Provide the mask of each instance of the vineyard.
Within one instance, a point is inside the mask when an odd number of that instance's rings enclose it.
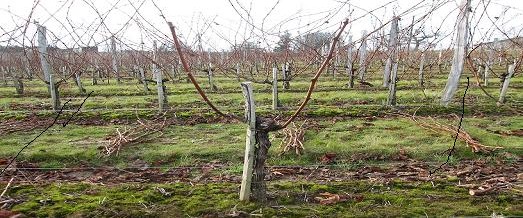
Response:
[[[0,217],[412,217],[485,216],[494,217],[523,216],[523,79],[521,75],[523,53],[522,26],[513,20],[521,20],[523,8],[505,1],[469,0],[452,1],[444,0],[409,2],[401,0],[387,2],[329,1],[324,12],[318,8],[308,12],[290,7],[286,1],[226,1],[199,6],[201,10],[220,6],[216,16],[199,14],[191,4],[206,4],[199,1],[179,5],[158,0],[99,1],[95,0],[49,2],[39,1],[9,2],[1,8],[0,17],[10,21],[0,26]],[[184,9],[193,13],[191,19],[175,14]],[[226,12],[231,14],[231,24],[224,17]]]

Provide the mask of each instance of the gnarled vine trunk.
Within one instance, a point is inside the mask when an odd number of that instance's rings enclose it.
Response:
[[[251,189],[252,197],[255,201],[263,203],[267,201],[267,189],[265,181],[265,163],[267,159],[268,151],[271,146],[271,143],[269,139],[269,131],[275,131],[280,128],[276,123],[274,119],[270,118],[263,118],[257,117],[256,124],[256,142],[255,155],[253,173]]]

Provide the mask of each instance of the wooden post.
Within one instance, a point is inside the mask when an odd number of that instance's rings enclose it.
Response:
[[[352,39],[352,35],[349,35],[348,38],[347,51],[347,55],[346,70],[349,78],[348,85],[347,83],[348,88],[353,88],[354,86],[354,80],[353,61],[353,55],[352,57],[353,50]]]
[[[164,112],[166,108],[167,110],[167,99],[165,93],[165,87],[163,83],[162,73],[161,72],[156,63],[158,62],[157,53],[157,44],[155,40],[153,43],[153,59],[155,63],[153,63],[152,68],[153,74],[157,76],[155,76],[157,85],[157,89],[159,106],[159,112]]]
[[[397,61],[397,50],[398,46],[397,45],[398,39],[397,34],[398,36],[398,25],[399,17],[394,17],[391,24],[390,37],[390,53],[389,58],[392,65],[392,73],[390,73],[389,86],[389,93],[387,101],[387,105],[390,106],[396,105],[396,91],[397,69],[398,66]]]
[[[45,82],[49,83],[50,79],[49,78],[50,74],[52,74],[52,70],[50,66],[49,67],[47,47],[46,32],[46,27],[41,25],[37,24],[38,40],[38,45],[39,55],[44,75],[44,78]]]
[[[505,101],[506,92],[507,92],[509,85],[510,79],[513,75],[514,73],[515,65],[514,64],[510,64],[508,68],[508,73],[504,80],[500,95],[498,102],[499,104],[503,104]]]
[[[54,81],[53,74],[49,74],[49,89],[51,93],[51,101],[53,110],[58,111],[60,110],[60,103],[58,91],[56,85]]]
[[[116,43],[114,35],[112,36],[111,37],[111,47],[112,65],[113,71],[115,75],[116,79],[118,83],[121,83],[120,79],[119,70],[117,59],[116,48]]]
[[[272,108],[273,110],[277,110],[279,105],[278,92],[278,86],[277,75],[278,71],[277,67],[273,67],[273,76],[272,99]]]
[[[242,82],[241,85],[243,93],[245,100],[245,120],[248,125],[246,136],[246,143],[244,161],[242,179],[240,193],[240,200],[244,201],[248,201],[250,197],[251,189],[251,184],[253,171],[254,153],[256,140],[255,137],[256,132],[255,127],[256,123],[255,108],[255,104],[253,95],[253,91],[251,82]]]
[[[360,81],[364,81],[365,75],[367,69],[366,62],[367,47],[366,43],[367,31],[363,31],[362,34],[362,40],[359,53],[359,76]]]
[[[422,52],[421,56],[420,59],[421,57],[419,68],[419,76],[418,81],[419,79],[418,83],[420,87],[423,87],[424,85],[424,77],[423,73],[425,58],[425,52]]]
[[[460,12],[457,19],[458,24],[457,27],[456,43],[452,63],[451,70],[449,74],[445,89],[443,90],[443,94],[441,98],[441,104],[446,106],[450,103],[456,92],[458,87],[460,78],[463,71],[465,55],[467,50],[468,34],[468,23],[469,11],[471,0],[462,0]]]

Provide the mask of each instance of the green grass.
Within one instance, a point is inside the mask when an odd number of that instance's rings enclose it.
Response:
[[[238,202],[239,185],[226,183],[206,184],[137,184],[127,183],[106,185],[68,182],[60,183],[48,182],[40,186],[14,184],[8,191],[8,195],[21,201],[12,208],[31,217],[196,217],[203,216],[220,217],[237,210],[269,217],[365,217],[404,216],[410,217],[429,216],[487,216],[493,213],[508,215],[523,215],[523,199],[510,191],[482,197],[469,196],[466,189],[456,187],[456,177],[447,181],[439,181],[434,184],[411,182],[372,183],[368,181],[346,181],[342,183],[314,184],[304,181],[269,182],[269,190],[274,199],[267,205]],[[347,80],[341,73],[334,78],[326,73],[320,80],[310,102],[298,122],[308,119],[315,125],[307,129],[304,142],[305,154],[299,157],[292,153],[279,156],[282,133],[271,133],[272,147],[267,161],[269,166],[313,166],[321,164],[320,159],[325,153],[337,153],[336,162],[332,167],[351,169],[375,164],[386,167],[397,160],[398,153],[405,153],[409,158],[435,166],[446,160],[446,154],[441,153],[452,146],[453,133],[435,133],[420,127],[408,119],[389,115],[397,112],[411,114],[436,116],[460,113],[462,96],[468,72],[462,77],[459,91],[449,107],[439,106],[440,93],[446,82],[446,75],[434,72],[426,73],[427,84],[423,89],[417,85],[416,74],[400,75],[397,96],[398,107],[383,107],[389,89],[382,87],[381,70],[378,66],[369,70],[369,80],[375,87],[349,89],[345,87]],[[203,165],[216,161],[225,164],[219,173],[237,176],[241,174],[245,142],[245,124],[212,122],[192,125],[172,125],[165,129],[163,135],[147,142],[121,148],[118,156],[106,157],[100,153],[107,136],[116,130],[132,126],[137,117],[145,119],[157,116],[157,100],[155,84],[150,84],[151,92],[144,92],[142,85],[133,80],[126,80],[118,86],[114,80],[92,86],[87,76],[83,81],[86,91],[95,91],[83,106],[84,111],[76,116],[75,120],[104,121],[96,125],[82,125],[54,126],[24,151],[17,161],[27,161],[39,167],[54,168],[83,166],[90,167],[139,167],[143,165],[169,167]],[[495,133],[523,129],[523,117],[506,106],[499,107],[475,85],[473,78],[467,95],[466,114],[463,127],[473,138],[486,145],[503,148],[490,154],[475,154],[463,142],[459,142],[450,164],[465,160],[480,160],[510,163],[523,156],[523,137],[502,135]],[[13,86],[0,86],[0,121],[8,119],[23,119],[35,115],[41,119],[55,117],[46,88],[41,81],[25,82],[25,94],[17,95]],[[271,87],[266,84],[254,84],[257,116],[277,116],[283,119],[290,115],[303,99],[310,82],[310,73],[294,77],[289,90],[280,90],[279,94],[283,109],[271,111]],[[193,86],[183,80],[167,83],[169,110],[166,116],[189,120],[199,117],[212,118],[216,116],[195,92]],[[239,83],[233,78],[218,76],[214,79],[219,90],[208,94],[209,98],[224,111],[242,115],[244,102]],[[0,135],[0,159],[10,159],[43,129],[36,129],[32,131]],[[364,196],[361,202],[349,201],[326,207],[313,202],[313,197],[324,192],[360,194]],[[523,104],[523,77],[513,77],[507,95],[508,105],[520,109]],[[62,102],[72,99],[67,109],[76,109],[85,97],[71,81],[60,87]],[[490,85],[484,89],[496,99],[499,94],[499,79],[492,77]],[[457,119],[437,118],[438,122],[457,126]],[[198,74],[197,78],[204,90],[210,88],[204,76]],[[161,187],[173,194],[164,197],[154,187]],[[380,116],[371,122],[363,117]],[[498,73],[505,69],[498,67],[494,70]],[[64,116],[73,114],[69,110]]]
[[[23,200],[23,203],[14,206],[12,210],[21,212],[31,217],[64,217],[68,216],[79,217],[196,217],[204,216],[221,217],[239,210],[251,214],[259,214],[265,217],[387,217],[405,216],[409,217],[430,216],[446,217],[451,216],[488,216],[493,213],[517,216],[523,215],[523,200],[514,193],[509,192],[504,194],[479,197],[470,196],[466,189],[457,187],[451,182],[442,181],[436,182],[434,187],[431,183],[414,183],[394,182],[383,184],[360,181],[348,181],[339,183],[316,184],[304,182],[269,182],[269,194],[276,198],[265,205],[250,203],[243,203],[238,201],[239,184],[225,183],[203,184],[192,185],[179,183],[171,184],[136,184],[100,185],[81,183],[53,183],[42,186],[19,185],[11,187],[7,194],[12,197]],[[313,198],[324,192],[362,196],[362,200],[351,200],[331,205],[319,205]],[[162,188],[171,195],[165,196],[156,189]]]
[[[70,125],[66,127],[56,126],[52,128],[23,152],[19,159],[35,163],[43,167],[52,167],[77,166],[83,164],[91,166],[109,165],[118,166],[126,166],[131,162],[138,159],[150,164],[161,162],[163,165],[174,166],[199,165],[214,160],[234,165],[242,163],[244,144],[245,124],[224,124],[216,123],[214,124],[199,124],[192,126],[173,125],[167,128],[162,136],[152,141],[122,148],[118,156],[109,158],[102,155],[100,147],[104,145],[105,136],[115,133],[116,128],[125,128],[125,126],[84,126]],[[310,165],[319,164],[320,157],[326,153],[336,153],[339,165],[361,164],[390,161],[402,150],[411,158],[422,161],[443,161],[447,154],[437,154],[451,147],[453,140],[451,133],[435,133],[420,127],[409,119],[401,118],[384,118],[369,122],[364,119],[353,119],[341,121],[318,121],[319,128],[310,128],[306,131],[304,144],[306,153],[299,157],[291,153],[279,157],[280,145],[283,135],[279,133],[273,133],[273,146],[270,150],[271,158],[267,161],[271,165]],[[523,117],[514,117],[465,118],[463,128],[484,145],[504,147],[499,151],[489,155],[474,154],[463,142],[458,142],[457,151],[453,157],[452,161],[474,159],[496,159],[499,153],[507,152],[521,157],[523,153],[523,138],[515,136],[504,136],[494,133],[495,130],[504,131],[522,129]],[[0,136],[0,158],[12,157],[18,150],[41,130],[35,130],[30,133],[16,133]],[[456,126],[457,120],[438,119],[441,122]]]
[[[356,104],[383,105],[387,97],[388,90],[381,85],[382,78],[375,74],[369,74],[369,80],[376,87],[349,89],[345,88],[346,78],[340,74],[336,79],[326,75],[320,81],[310,103],[311,106],[336,106],[345,108]],[[106,110],[115,109],[156,108],[157,100],[155,85],[151,85],[151,92],[145,93],[140,85],[134,80],[118,84],[114,80],[109,84],[90,85],[88,81],[84,81],[87,91],[94,91],[91,97],[84,105],[84,109],[99,109]],[[15,111],[21,108],[26,110],[35,109],[42,110],[51,108],[49,97],[46,87],[39,80],[26,83],[26,93],[22,96],[17,95],[13,87],[0,87],[0,110]],[[416,81],[412,79],[400,80],[398,84],[397,98],[399,105],[438,105],[439,97],[446,81],[444,77],[429,78],[429,84],[423,89],[417,86]],[[215,81],[220,88],[217,92],[208,92],[209,97],[218,105],[230,111],[240,111],[244,100],[238,82],[231,78],[216,77]],[[191,84],[185,82],[169,83],[167,85],[169,105],[174,109],[185,108],[206,108],[205,102],[203,103]],[[297,106],[302,100],[310,82],[308,77],[302,76],[296,78],[292,81],[290,90],[280,90],[280,100],[284,106],[293,108]],[[475,81],[473,77],[468,95],[468,103],[478,105],[489,105],[495,108],[495,101],[487,97],[480,88],[475,86]],[[516,77],[511,79],[511,85],[507,94],[507,101],[516,106],[523,104],[523,94],[522,90],[523,78]],[[259,107],[269,108],[272,100],[270,87],[266,84],[254,84],[255,100]],[[69,83],[60,88],[62,100],[71,99],[71,105],[79,105],[84,97],[79,94],[74,84]],[[492,79],[491,86],[484,88],[488,93],[496,98],[499,96],[499,79]],[[198,78],[204,90],[208,90],[205,78],[200,76]],[[456,97],[454,104],[459,105],[460,98]],[[466,82],[466,78],[462,78],[462,87]],[[456,96],[463,95],[458,92]]]

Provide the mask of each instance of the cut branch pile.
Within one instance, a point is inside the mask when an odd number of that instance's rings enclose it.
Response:
[[[421,119],[416,116],[409,116],[412,121],[413,121],[421,127],[428,130],[438,133],[444,132],[455,135],[457,131],[457,128],[453,126],[437,122],[433,117],[429,117]],[[458,139],[465,142],[467,146],[471,148],[473,152],[477,153],[480,152],[484,153],[488,153],[497,149],[501,149],[501,147],[497,147],[487,146],[482,144],[476,140],[471,137],[462,127],[458,135]],[[460,118],[455,115],[457,119]]]
[[[132,127],[126,128],[122,131],[117,128],[115,133],[107,137],[107,142],[104,146],[104,150],[103,153],[108,156],[113,155],[113,154],[118,155],[121,148],[125,146],[128,146],[149,141],[163,135],[163,129],[169,124],[166,122],[166,118],[158,118],[153,120],[144,122],[142,120],[138,119],[136,124]]]
[[[285,136],[280,145],[281,151],[280,155],[282,155],[289,151],[289,150],[293,149],[297,155],[301,155],[303,154],[304,146],[303,144],[305,131],[304,130],[303,125],[308,121],[304,121],[300,126],[296,126],[294,122],[292,123],[292,127],[288,127],[282,130],[285,135]]]

